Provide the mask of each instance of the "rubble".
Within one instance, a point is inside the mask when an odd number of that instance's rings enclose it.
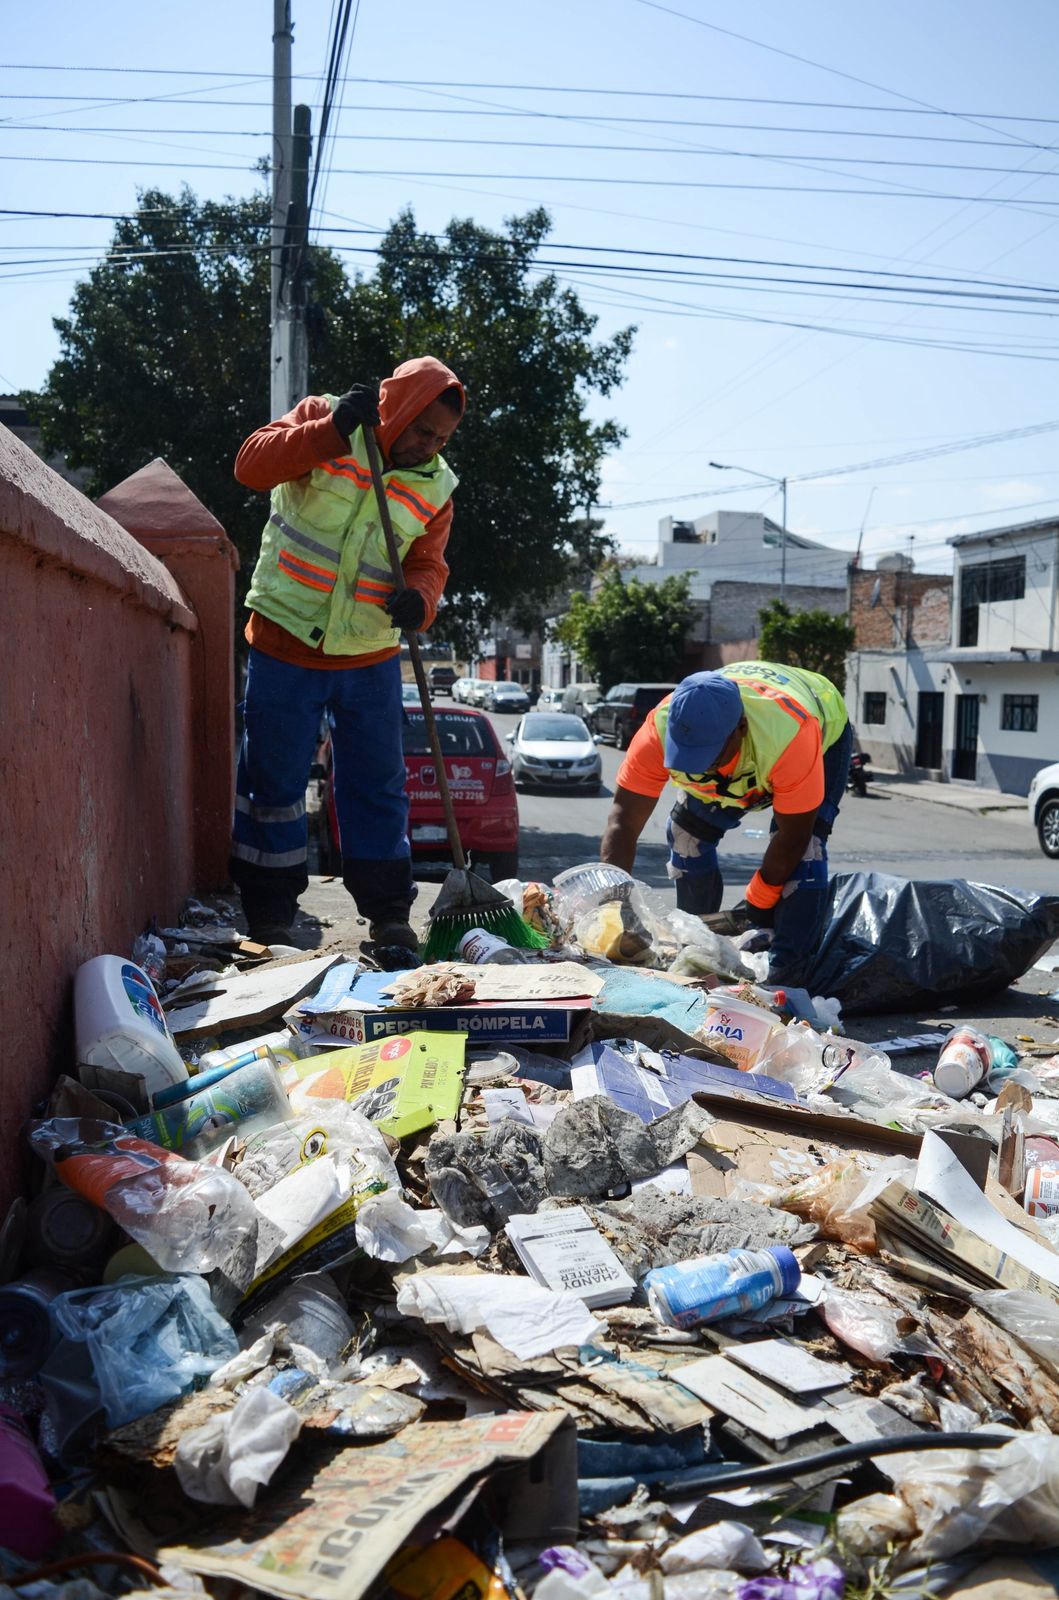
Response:
[[[481,1595],[508,1600],[822,1600],[915,1588],[929,1562],[931,1593],[991,1592],[992,1554],[1059,1544],[1059,1323],[1057,1043],[933,1032],[890,1040],[892,1054],[927,1043],[949,1067],[935,1084],[894,1071],[887,1048],[858,1041],[831,995],[769,988],[766,960],[681,913],[662,920],[629,875],[587,865],[549,885],[512,886],[553,947],[514,962],[442,963],[381,975],[351,954],[273,959],[198,907],[186,927],[147,931],[130,962],[107,957],[79,987],[79,1081],[64,1077],[27,1133],[39,1160],[31,1203],[17,1202],[0,1234],[0,1577],[20,1587],[30,1562],[69,1561],[70,1573],[36,1583],[33,1600],[100,1600],[152,1582],[183,1597],[245,1589],[295,1600]],[[1052,902],[1011,895],[972,965],[980,977],[1016,969],[1056,926]],[[888,886],[841,887],[826,962],[889,902],[939,935],[939,886]],[[906,950],[885,983],[933,993],[955,960],[952,949]],[[879,966],[847,945],[849,992],[859,1005]],[[144,1008],[127,1020],[112,979],[127,967]],[[988,904],[1000,891],[955,884],[952,905]],[[1037,1593],[1032,1568],[1020,1564],[1020,1592]]]

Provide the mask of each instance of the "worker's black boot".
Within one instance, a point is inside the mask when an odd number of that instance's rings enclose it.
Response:
[[[410,922],[411,905],[416,893],[409,856],[392,860],[373,860],[361,858],[343,858],[343,882],[355,900],[359,913],[368,920],[372,953],[382,966],[415,965],[412,958],[420,942]]]
[[[257,866],[232,858],[230,862],[231,874],[239,889],[250,938],[264,945],[285,944],[300,947],[292,932],[298,909],[298,895],[306,887],[307,879],[304,875],[298,877]]]

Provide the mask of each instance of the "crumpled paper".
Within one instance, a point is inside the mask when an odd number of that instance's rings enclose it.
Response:
[[[429,1147],[425,1171],[434,1201],[456,1225],[466,1227],[481,1223],[496,1232],[514,1213],[534,1213],[547,1195],[599,1198],[640,1178],[651,1178],[693,1148],[714,1119],[692,1100],[648,1124],[601,1095],[565,1103],[546,1131],[507,1119],[482,1133],[435,1135]]]
[[[193,1500],[214,1504],[253,1506],[259,1488],[269,1482],[300,1431],[303,1421],[291,1405],[265,1388],[253,1388],[243,1395],[232,1409],[180,1438],[173,1463],[182,1489]]]
[[[468,1274],[420,1272],[400,1287],[396,1306],[401,1313],[432,1323],[443,1323],[450,1332],[471,1333],[483,1327],[494,1340],[522,1360],[532,1360],[556,1349],[590,1343],[604,1327],[574,1294],[555,1292],[524,1278],[481,1273]]]
[[[392,1189],[366,1200],[359,1209],[356,1220],[357,1242],[367,1256],[388,1262],[401,1263],[433,1249],[439,1256],[480,1255],[490,1246],[489,1230],[481,1226],[462,1228],[451,1222],[440,1210],[414,1210]]]

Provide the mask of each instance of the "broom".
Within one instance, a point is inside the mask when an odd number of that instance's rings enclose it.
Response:
[[[426,962],[450,959],[456,953],[458,942],[471,929],[481,927],[515,947],[531,949],[544,948],[550,943],[546,936],[539,934],[519,915],[512,902],[479,876],[469,870],[460,837],[435,719],[417,637],[411,630],[405,634],[421,702],[438,781],[449,844],[454,863],[429,914],[430,927],[423,951]],[[373,429],[365,426],[363,430],[376,500],[388,552],[394,586],[398,592],[407,587],[385,495],[379,451]]]

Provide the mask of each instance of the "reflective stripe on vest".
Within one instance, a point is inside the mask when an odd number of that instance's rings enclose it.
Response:
[[[770,776],[777,762],[810,716],[820,724],[822,749],[826,751],[841,735],[849,718],[838,690],[825,678],[809,671],[759,662],[742,662],[720,669],[720,674],[736,682],[748,725],[733,772],[726,777],[720,774],[692,774],[670,771],[670,781],[704,801],[742,811],[767,807],[772,803]],[[671,695],[654,710],[654,724],[663,754]]]
[[[400,635],[383,608],[394,591],[388,552],[378,512],[361,429],[355,431],[347,454],[324,463],[300,479],[278,485],[272,494],[272,506],[246,603],[305,642],[333,655],[364,655],[399,644]],[[402,469],[400,476],[384,471],[383,482],[401,560],[450,497],[458,481],[440,454],[421,469]]]

